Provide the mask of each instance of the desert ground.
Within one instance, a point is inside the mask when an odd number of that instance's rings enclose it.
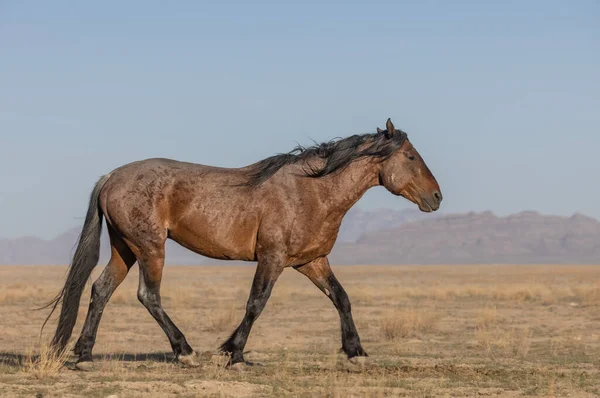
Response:
[[[166,336],[136,298],[137,266],[118,289],[104,312],[97,340],[94,365],[86,371],[72,370],[73,356],[62,359],[47,358],[45,345],[50,339],[55,323],[49,323],[40,341],[39,331],[47,312],[33,310],[53,297],[61,286],[66,268],[59,266],[0,266],[0,396],[54,397],[223,396],[250,397],[273,396],[391,396],[424,397],[495,396],[499,397],[546,396],[596,397],[600,395],[600,266],[334,266],[334,271],[350,296],[355,322],[370,360],[365,366],[351,365],[339,351],[341,346],[338,314],[327,298],[303,276],[292,269],[286,270],[276,285],[267,307],[256,323],[246,347],[246,359],[259,365],[235,370],[223,368],[216,357],[210,356],[242,318],[254,269],[252,265],[201,267],[166,266],[162,291],[164,308],[204,360],[200,368],[184,368],[174,362]],[[89,303],[89,285],[83,297],[74,339],[78,336]]]

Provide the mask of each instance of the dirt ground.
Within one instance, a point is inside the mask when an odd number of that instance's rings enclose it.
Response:
[[[333,268],[351,298],[355,322],[370,361],[365,367],[351,366],[340,352],[339,316],[329,300],[303,276],[293,270],[286,270],[274,288],[272,298],[251,333],[245,358],[261,365],[238,370],[225,369],[210,359],[210,355],[242,319],[254,266],[185,267],[167,266],[163,286],[163,306],[193,346],[205,359],[200,368],[187,369],[174,362],[166,336],[136,298],[137,266],[116,292],[104,313],[96,343],[94,367],[85,372],[42,362],[36,363],[39,353],[45,350],[39,339],[39,330],[47,312],[32,310],[51,299],[63,282],[65,267],[0,266],[0,396],[56,397],[221,396],[251,397],[272,396],[395,396],[418,397],[496,396],[501,397],[542,396],[600,397],[600,266],[338,266]],[[79,334],[89,300],[89,285],[84,295],[74,338]],[[55,324],[51,322],[43,334],[42,343],[49,342]]]

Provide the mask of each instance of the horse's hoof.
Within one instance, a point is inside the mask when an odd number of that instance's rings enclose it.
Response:
[[[362,367],[367,367],[370,365],[370,361],[368,357],[364,356],[356,356],[349,359],[349,362],[355,365]]]
[[[233,364],[228,367],[230,370],[238,372],[243,372],[247,370],[251,366],[249,363],[243,362],[240,362]]]
[[[365,370],[369,367],[370,363],[367,357],[361,356],[357,356],[348,359],[347,361],[343,361],[341,365],[342,369],[347,371],[356,373],[361,372]]]
[[[93,361],[82,361],[74,364],[74,366],[70,369],[78,371],[84,371],[88,372],[94,370],[96,367]]]
[[[192,368],[194,367],[198,367],[200,366],[200,362],[196,353],[196,352],[192,351],[192,353],[187,355],[180,354],[177,358],[178,360],[183,366]]]

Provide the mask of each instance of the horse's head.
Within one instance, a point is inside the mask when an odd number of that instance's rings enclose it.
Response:
[[[379,176],[381,184],[389,191],[395,195],[399,195],[409,200],[418,205],[420,210],[424,212],[431,212],[439,209],[442,198],[439,185],[423,159],[407,138],[399,148],[382,162]],[[378,133],[385,135],[386,139],[393,139],[395,134],[405,134],[395,129],[389,118],[386,124],[386,130],[377,129]]]

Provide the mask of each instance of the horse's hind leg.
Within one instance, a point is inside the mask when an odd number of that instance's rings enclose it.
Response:
[[[199,366],[197,356],[186,340],[183,334],[165,312],[161,305],[160,288],[164,263],[164,247],[160,252],[153,251],[153,256],[139,261],[140,269],[140,280],[138,292],[138,298],[141,302],[155,319],[167,336],[169,340],[176,358],[183,364],[189,366]]]
[[[363,349],[352,317],[350,301],[345,291],[333,273],[326,257],[322,257],[302,266],[293,267],[306,276],[322,291],[329,297],[338,311],[341,323],[342,341],[342,349],[347,355],[349,359],[356,357],[367,356],[366,352]]]
[[[135,256],[122,239],[108,226],[111,244],[111,257],[109,262],[98,279],[93,283],[89,308],[83,329],[74,349],[75,354],[79,356],[78,362],[88,361],[92,361],[92,350],[95,343],[96,336],[100,320],[105,307],[111,296],[115,290],[125,278],[129,270],[136,260]]]

